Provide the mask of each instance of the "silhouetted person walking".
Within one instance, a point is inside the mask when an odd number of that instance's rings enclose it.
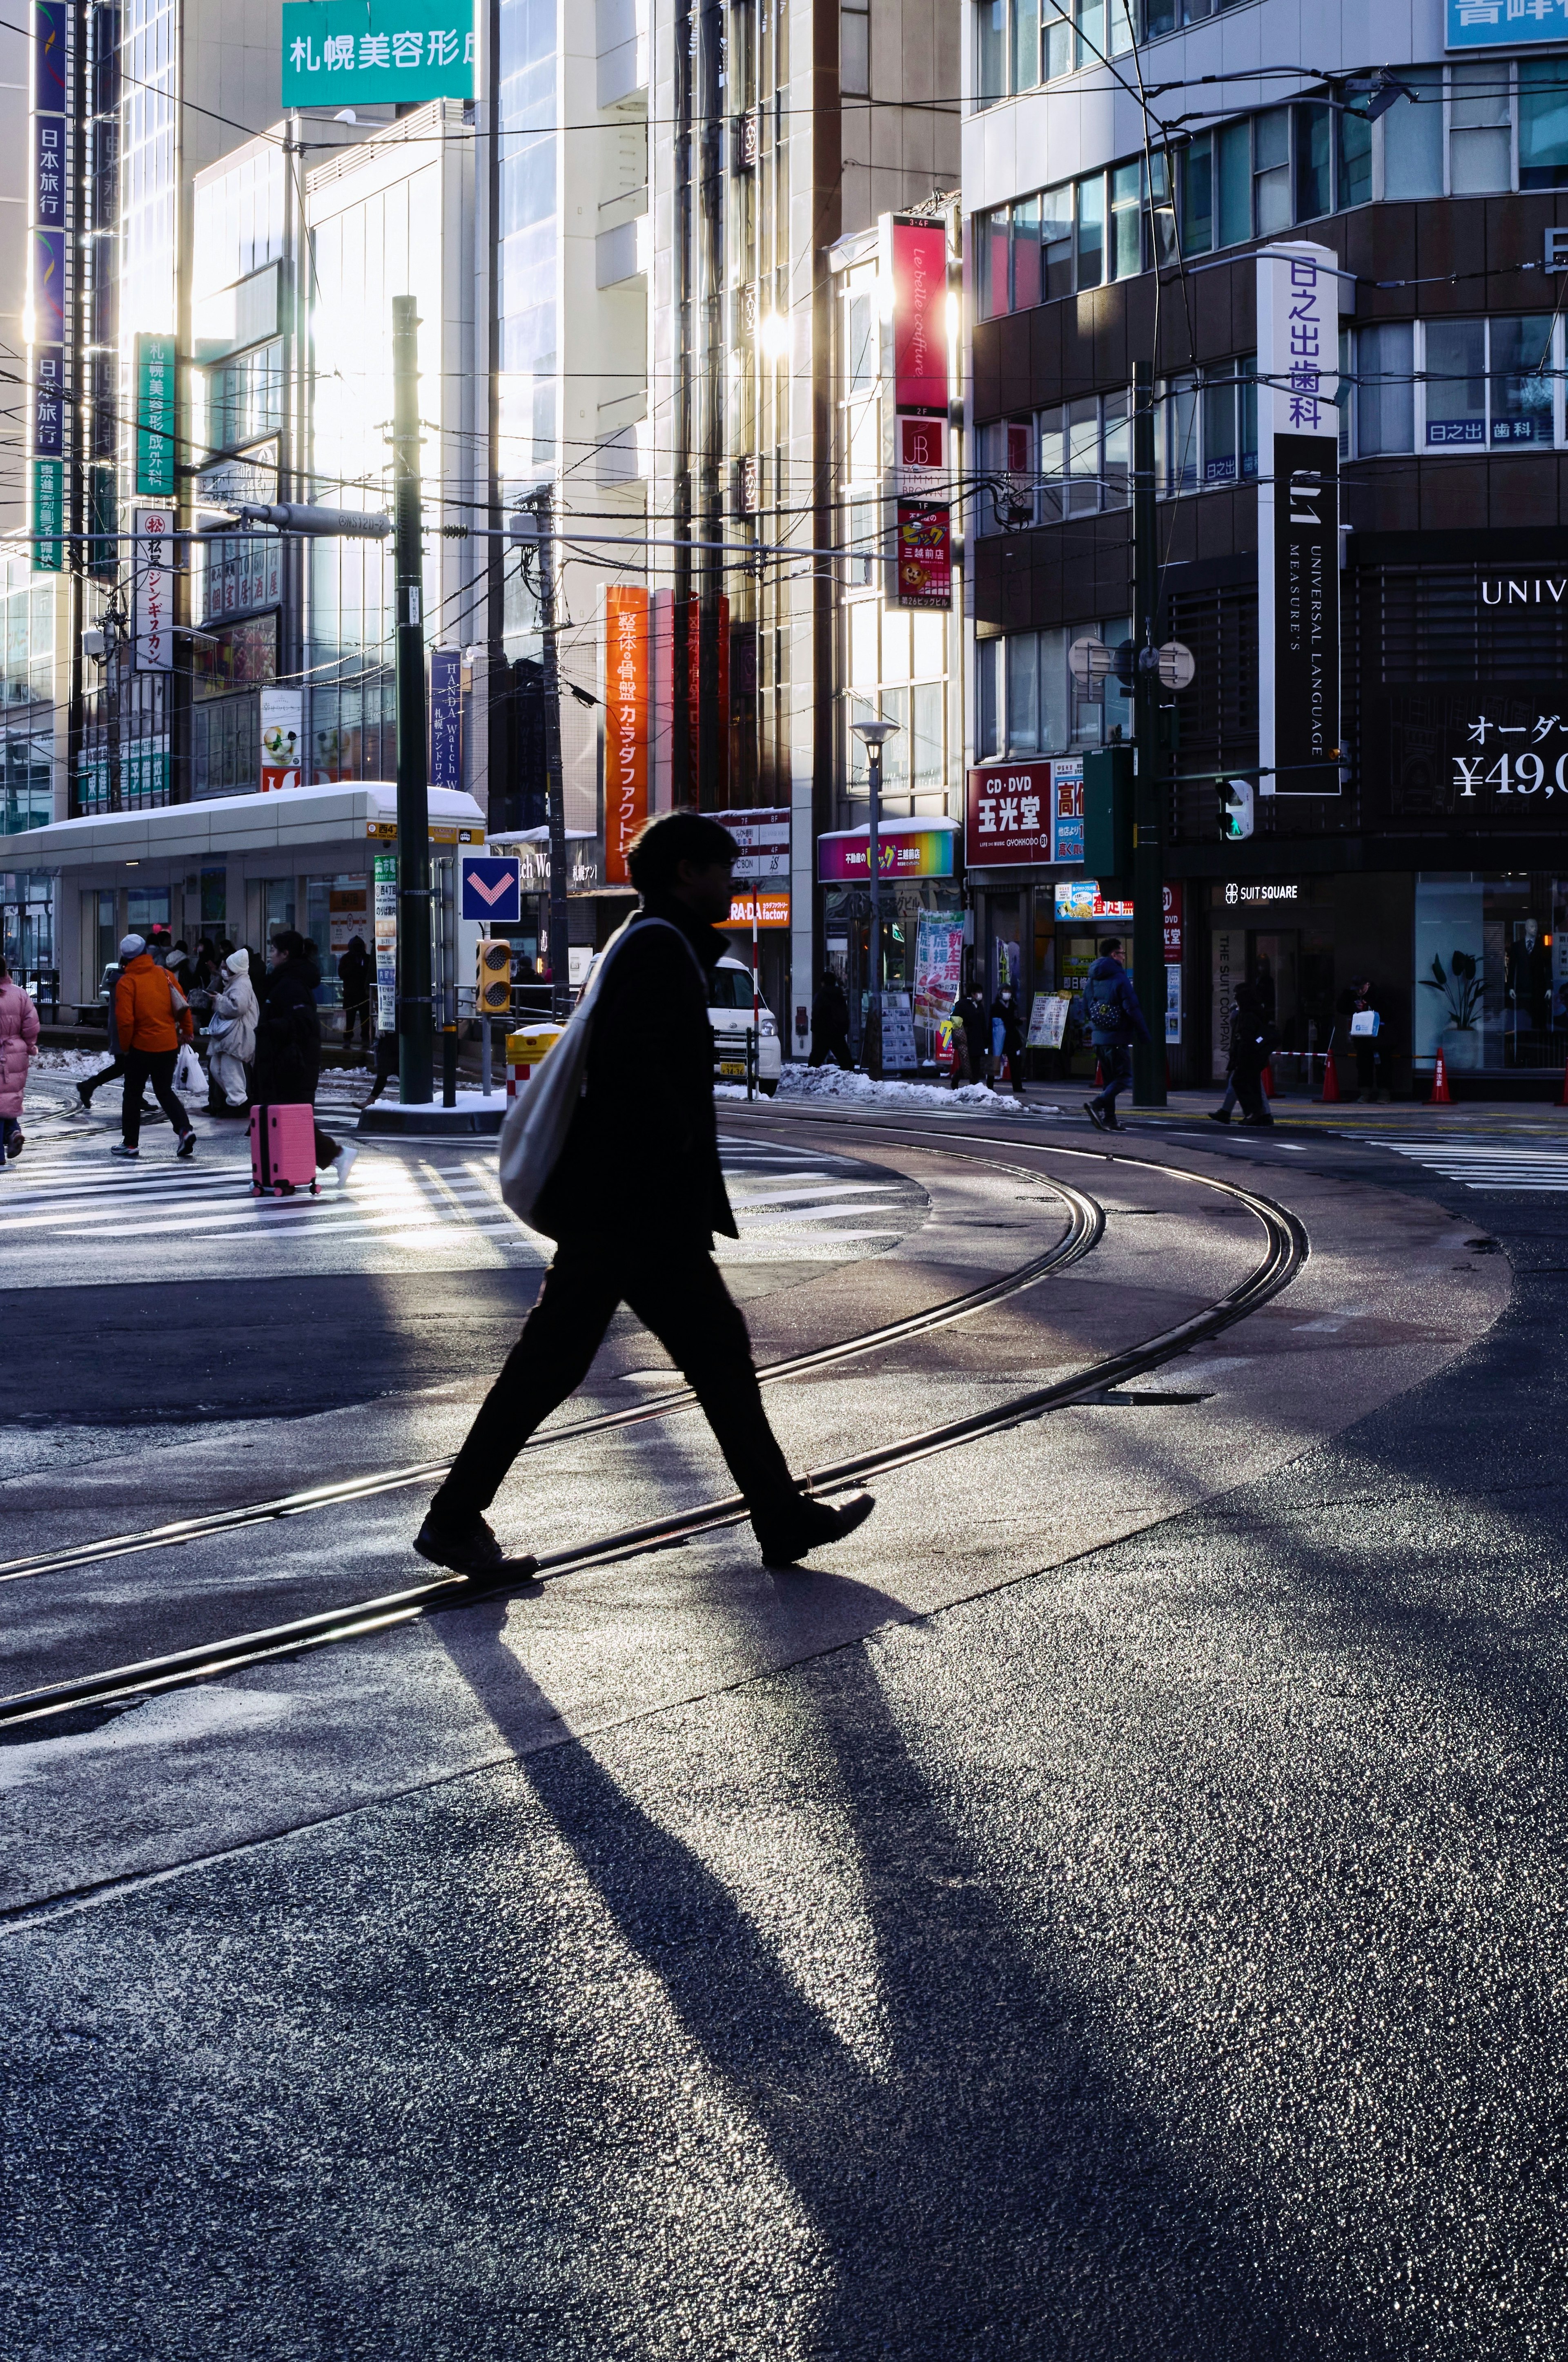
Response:
[[[680,811],[650,821],[631,847],[629,868],[643,905],[603,955],[608,963],[593,1012],[584,1090],[560,1155],[529,1218],[558,1244],[541,1296],[433,1505],[414,1546],[430,1561],[472,1577],[531,1572],[532,1559],[507,1562],[484,1516],[518,1451],[548,1415],[581,1384],[622,1300],[658,1338],[696,1394],[747,1505],[764,1562],[784,1566],[852,1531],[875,1506],[862,1494],[836,1508],[802,1496],[762,1409],[746,1326],[712,1258],[713,1232],[738,1236],[720,1167],[713,1095],[709,978],[729,944],[714,923],[729,917],[736,843],[713,818]]]

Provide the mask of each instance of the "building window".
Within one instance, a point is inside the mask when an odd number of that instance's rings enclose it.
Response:
[[[1510,120],[1508,66],[1488,59],[1462,62],[1451,67],[1449,120],[1450,193],[1457,195],[1506,192],[1510,186]]]
[[[1037,413],[1033,420],[992,422],[978,430],[979,487],[973,528],[980,535],[1046,524],[1127,505],[1131,460],[1130,393],[1124,390],[1102,396],[1089,396]]]
[[[1387,323],[1355,332],[1355,408],[1357,449],[1362,457],[1414,450],[1414,326],[1410,323]]]
[[[1402,71],[1399,77],[1412,96],[1397,100],[1381,120],[1384,162],[1384,193],[1387,200],[1409,200],[1441,196],[1443,193],[1442,138],[1442,69],[1434,67]]]
[[[1156,439],[1157,485],[1161,497],[1254,480],[1257,470],[1255,357],[1247,355],[1199,372],[1186,372],[1168,381],[1161,390],[1157,416]]]
[[[870,89],[869,33],[869,8],[858,0],[840,0],[840,91],[847,95],[868,95]]]
[[[1568,186],[1568,60],[1552,58],[1523,60],[1519,63],[1519,185],[1522,191]]]
[[[1423,324],[1422,414],[1424,448],[1437,450],[1486,446],[1552,445],[1558,439],[1554,428],[1556,379],[1552,361],[1555,333],[1552,318],[1546,315],[1497,321],[1434,321]]]
[[[1298,223],[1313,220],[1329,214],[1332,207],[1331,160],[1331,112],[1326,105],[1308,104],[1294,108],[1297,176],[1295,217]]]
[[[1071,679],[1067,653],[1074,640],[1092,635],[1114,649],[1131,639],[1131,621],[1124,617],[1105,621],[1088,621],[1055,630],[1014,634],[976,644],[976,755],[984,757],[1060,754],[1132,734],[1131,694],[1115,679],[1086,688]]]

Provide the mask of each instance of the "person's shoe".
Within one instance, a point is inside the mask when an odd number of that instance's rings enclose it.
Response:
[[[196,1135],[193,1129],[189,1129],[181,1135],[176,1150],[177,1158],[184,1160],[193,1156],[196,1145]]]
[[[1232,1120],[1229,1111],[1225,1109],[1210,1110],[1208,1120],[1223,1124],[1228,1125]]]
[[[128,1161],[139,1159],[139,1147],[122,1142],[112,1146],[109,1153],[114,1157]]]
[[[1092,1100],[1083,1103],[1083,1110],[1096,1129],[1103,1131],[1109,1128],[1105,1114]]]
[[[802,1497],[785,1523],[775,1527],[752,1521],[762,1562],[771,1568],[788,1568],[817,1550],[839,1542],[868,1518],[875,1507],[874,1496],[862,1492],[836,1506]]]
[[[26,1135],[18,1129],[10,1137],[6,1151],[7,1161],[15,1161],[21,1153],[26,1144]]]
[[[1273,1119],[1266,1117],[1247,1116],[1241,1119],[1242,1127],[1250,1126],[1254,1128],[1273,1128]]]
[[[429,1562],[464,1576],[477,1586],[499,1580],[522,1580],[535,1573],[537,1562],[531,1556],[509,1560],[487,1521],[479,1516],[445,1524],[431,1510],[414,1540],[415,1551]]]
[[[336,1155],[332,1160],[329,1167],[340,1187],[346,1185],[349,1172],[359,1153],[356,1145],[351,1142],[345,1141],[339,1144]]]

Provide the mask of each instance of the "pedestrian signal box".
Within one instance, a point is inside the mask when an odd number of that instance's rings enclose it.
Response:
[[[479,938],[477,944],[477,1009],[480,1016],[505,1017],[510,1013],[511,1003],[512,947],[509,940]]]
[[[1255,791],[1251,783],[1244,778],[1219,782],[1217,789],[1220,835],[1224,841],[1239,841],[1252,836],[1255,825]]]
[[[1114,746],[1087,753],[1083,760],[1084,866],[1091,875],[1100,880],[1129,878],[1133,868],[1134,830],[1134,756],[1131,747]]]

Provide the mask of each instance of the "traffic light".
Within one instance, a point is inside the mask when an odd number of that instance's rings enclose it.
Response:
[[[510,1013],[512,946],[508,940],[479,938],[477,944],[477,1009],[481,1016],[504,1017]]]
[[[1234,842],[1250,837],[1255,830],[1255,791],[1252,783],[1242,778],[1217,782],[1217,793],[1220,833],[1223,840]]]
[[[1135,776],[1133,749],[1124,745],[1091,751],[1085,756],[1083,764],[1085,842],[1084,865],[1091,875],[1100,879],[1129,878],[1133,868]]]

